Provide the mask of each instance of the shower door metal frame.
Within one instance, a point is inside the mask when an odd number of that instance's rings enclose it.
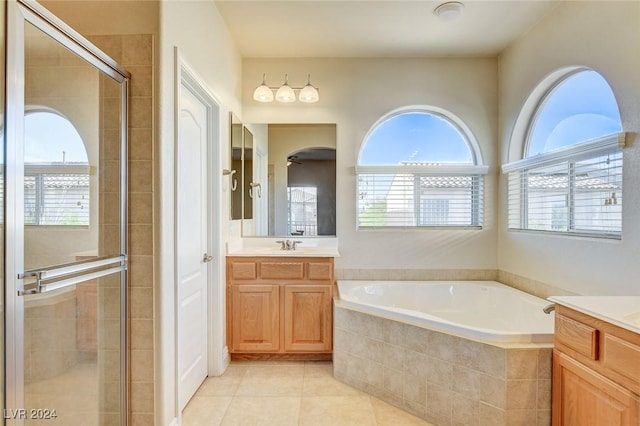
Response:
[[[129,73],[111,58],[62,21],[36,2],[31,0],[7,0],[6,92],[5,97],[6,126],[5,187],[6,202],[5,229],[5,316],[6,410],[24,408],[24,295],[47,291],[73,284],[81,279],[88,279],[120,272],[120,425],[128,425],[128,375],[127,256],[128,184],[127,157]],[[25,79],[25,64],[24,25],[26,21],[120,84],[121,89],[120,122],[120,251],[119,255],[45,269],[24,271],[24,202],[23,195],[24,157],[23,146],[25,101],[24,97]],[[24,280],[28,277],[35,277],[38,282],[35,288],[25,289]],[[25,419],[7,419],[9,424],[22,425]],[[77,278],[70,278],[79,273],[84,274]]]

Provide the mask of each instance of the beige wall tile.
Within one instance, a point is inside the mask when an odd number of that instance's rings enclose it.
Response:
[[[538,361],[539,351],[536,349],[523,349],[521,350],[515,349],[506,350],[507,379],[536,379],[538,374]]]
[[[130,295],[131,319],[153,319],[153,304],[148,302],[153,299],[153,288],[140,288],[136,287],[129,289]]]
[[[552,348],[546,349],[540,349],[538,356],[538,379],[551,379],[552,375]]]
[[[455,426],[470,425],[477,425],[479,416],[479,401],[455,392],[451,392],[451,403],[452,411],[451,424]]]
[[[405,325],[399,322],[387,320],[388,321],[384,321],[383,329],[384,337],[384,341],[396,345],[404,345],[405,337],[404,335],[405,331]]]
[[[456,365],[453,369],[451,381],[452,383],[452,390],[465,396],[473,400],[479,400],[480,390],[480,379],[481,373],[475,370],[459,366]]]
[[[132,77],[130,87],[130,93],[132,97],[151,97],[153,94],[153,81],[152,68],[149,66],[130,66],[126,69],[131,73]]]
[[[537,408],[540,409],[547,410],[551,409],[551,401],[552,381],[545,379],[538,379],[537,382]]]
[[[388,343],[384,343],[383,348],[383,366],[397,369],[401,369],[404,364],[405,360],[405,349],[401,346],[393,345]]]
[[[152,182],[153,180],[153,165],[151,161],[131,160],[129,163],[129,189],[130,193],[146,193],[153,190]]]
[[[507,380],[507,399],[506,403],[507,413],[511,410],[528,409],[537,409],[537,390],[538,392],[537,380]]]
[[[144,256],[142,255],[131,255],[128,259],[129,280],[131,287],[151,287],[153,283],[153,256],[149,255]]]
[[[551,426],[551,410],[538,410],[537,413],[537,421],[536,425],[539,426]]]
[[[488,345],[484,345],[478,352],[478,367],[479,371],[486,373],[495,377],[504,378],[506,377],[506,355],[504,349]]]
[[[130,121],[130,128],[143,129],[151,129],[153,126],[153,120],[152,97],[149,96],[145,97],[132,97],[130,100],[130,115],[129,113]]]
[[[139,192],[130,194],[129,199],[129,223],[134,224],[151,224],[153,221],[153,192]]]
[[[426,399],[427,395],[426,390],[426,378],[414,375],[410,372],[405,370],[403,380],[403,398],[405,402],[408,401],[421,405],[423,412],[426,407]]]
[[[453,364],[446,361],[435,358],[430,358],[426,366],[427,372],[427,386],[436,385],[440,388],[449,390],[452,386],[452,380],[454,367]]]
[[[153,351],[146,349],[135,349],[131,351],[131,382],[153,382]]]
[[[507,410],[506,415],[506,424],[509,426],[530,426],[537,423],[537,412],[534,410],[526,410]]]
[[[130,161],[137,161],[144,160],[149,161],[153,160],[153,146],[152,129],[130,129],[129,136],[128,152]]]
[[[480,401],[491,405],[502,410],[506,408],[506,381],[503,379],[494,377],[483,373],[480,377]]]
[[[131,336],[130,343],[131,349],[153,349],[153,321],[148,319],[130,319],[131,331]]]
[[[153,383],[147,382],[133,382],[130,387],[131,397],[130,396],[131,404],[131,412],[146,412],[150,413],[154,411],[153,394]]]
[[[154,426],[154,415],[151,413],[137,413],[135,412],[131,414],[131,426]]]
[[[451,425],[452,415],[452,392],[448,389],[443,388],[436,385],[428,384],[427,389],[426,420],[436,424],[444,426]]]
[[[128,35],[123,39],[122,56],[122,62],[125,66],[146,65],[153,65],[153,38],[151,35],[143,34],[141,35]]]
[[[384,368],[383,372],[384,390],[384,396],[391,399],[395,402],[401,403],[403,398],[404,386],[404,380],[403,371],[389,368]]]
[[[113,59],[118,62],[122,62],[122,36],[112,35],[101,36],[99,35],[91,35],[88,39]]]
[[[506,414],[504,410],[495,407],[485,403],[480,402],[479,407],[479,426],[508,426],[505,424],[506,418]]]
[[[131,255],[153,255],[153,229],[152,225],[129,225],[129,251]]]
[[[423,328],[410,325],[404,325],[404,339],[403,346],[411,350],[427,354],[431,338],[432,332],[429,330]]]

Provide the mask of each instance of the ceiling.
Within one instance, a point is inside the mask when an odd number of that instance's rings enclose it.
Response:
[[[371,0],[296,0],[278,1],[216,0],[216,5],[226,22],[242,56],[246,58],[390,57],[495,56],[516,39],[525,33],[552,11],[559,1],[535,0],[504,0],[500,1],[466,0],[461,15],[455,20],[445,21],[434,16],[433,10],[444,1],[416,0],[395,0],[391,1]]]

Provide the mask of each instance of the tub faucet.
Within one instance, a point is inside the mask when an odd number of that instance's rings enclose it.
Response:
[[[555,310],[555,304],[550,304],[543,308],[544,313],[549,314],[553,311]]]

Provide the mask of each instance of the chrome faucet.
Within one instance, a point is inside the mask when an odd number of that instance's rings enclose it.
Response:
[[[279,240],[275,242],[281,244],[280,250],[290,251],[291,250],[295,251],[297,247],[297,244],[299,244],[303,242],[299,240],[295,240],[293,241],[286,239],[288,240]]]
[[[547,314],[549,314],[553,311],[555,310],[555,304],[550,304],[543,308],[543,312]]]

